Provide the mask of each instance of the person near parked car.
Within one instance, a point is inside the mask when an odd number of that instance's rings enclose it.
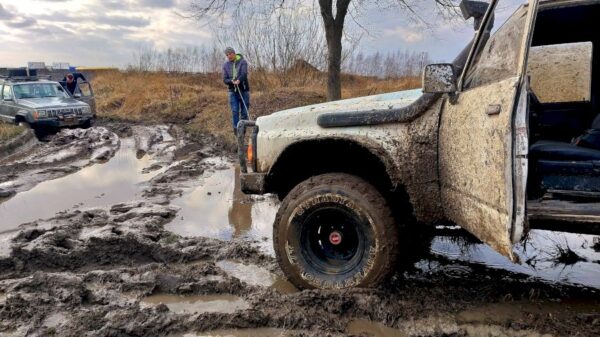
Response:
[[[240,120],[247,120],[249,115],[248,109],[250,106],[250,90],[248,78],[248,64],[242,54],[237,54],[233,48],[229,47],[225,49],[225,53],[227,60],[223,66],[223,82],[228,86],[229,92],[229,101],[232,113],[232,118],[234,134],[237,134],[237,126]]]
[[[73,96],[75,92],[77,87],[77,82],[73,75],[74,74],[67,74],[61,83],[69,92]]]

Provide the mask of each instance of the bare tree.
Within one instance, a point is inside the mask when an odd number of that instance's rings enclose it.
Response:
[[[191,46],[176,48],[169,48],[165,50],[158,50],[149,46],[141,46],[138,51],[133,54],[133,61],[128,67],[129,69],[142,72],[151,71],[157,71],[175,73],[205,73],[216,72],[220,70],[220,63],[223,55],[218,47],[214,45],[209,47],[205,46],[195,47]]]
[[[350,57],[343,63],[342,68],[344,72],[367,76],[371,76],[389,79],[390,78],[396,79],[398,78],[419,76],[424,66],[432,62],[428,52],[422,52],[403,50],[398,50],[384,54],[379,52],[369,55],[365,55],[362,51]]]
[[[276,16],[270,17],[265,20],[245,20],[236,25],[234,29],[215,29],[214,35],[218,43],[223,47],[231,45],[240,48],[251,62],[252,67],[257,70],[273,72],[277,73],[281,85],[288,85],[290,71],[299,60],[306,62],[317,68],[321,69],[326,62],[326,45],[321,26],[314,16],[307,16],[303,12],[293,11],[287,11]]]
[[[323,22],[328,52],[328,77],[327,96],[329,100],[337,100],[341,98],[341,75],[344,29],[348,13],[359,13],[361,8],[371,6],[387,9],[396,8],[406,13],[413,19],[423,21],[422,17],[417,12],[417,4],[423,1],[415,0],[316,0],[311,1],[291,0],[190,0],[190,16],[200,21],[212,18],[223,18],[230,17],[237,21],[248,19],[256,20],[258,15],[267,16],[280,14],[280,9],[313,6],[316,10],[315,6],[318,2],[318,10]],[[455,11],[457,0],[430,0],[442,12],[450,12]],[[352,19],[356,19],[356,15],[351,15]]]

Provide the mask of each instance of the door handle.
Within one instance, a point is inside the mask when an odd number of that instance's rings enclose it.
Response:
[[[502,110],[502,106],[498,104],[491,104],[487,107],[486,112],[486,114],[489,115],[496,115],[500,114]]]

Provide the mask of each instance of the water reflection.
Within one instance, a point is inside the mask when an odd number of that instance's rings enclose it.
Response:
[[[56,213],[76,207],[101,207],[134,200],[141,194],[142,184],[163,171],[161,170],[146,174],[142,173],[143,169],[151,165],[153,161],[149,155],[140,159],[136,158],[135,143],[133,139],[122,139],[120,148],[113,157],[106,163],[89,166],[75,173],[58,179],[42,182],[32,189],[18,194],[12,198],[0,204],[0,233],[13,229],[24,223],[54,217]]]
[[[390,328],[380,323],[361,319],[350,322],[346,329],[346,332],[353,335],[365,335],[373,337],[404,337],[408,336],[400,330]]]
[[[278,205],[276,200],[270,198],[255,200],[241,192],[239,177],[239,167],[230,167],[226,169],[207,173],[201,180],[198,186],[186,191],[182,197],[175,200],[171,203],[181,208],[176,219],[167,225],[167,229],[183,236],[195,236],[210,237],[225,240],[230,240],[234,238],[244,238],[260,241],[259,245],[264,251],[272,253],[272,248],[270,242],[272,224],[274,220]]]
[[[220,330],[209,331],[200,333],[190,333],[173,335],[170,337],[284,337],[292,335],[296,336],[303,333],[300,331],[291,331],[282,329],[268,328],[256,328],[252,329],[242,329]]]
[[[195,313],[232,313],[238,310],[245,310],[250,307],[248,303],[242,299],[235,296],[222,294],[216,295],[183,296],[167,294],[157,294],[142,299],[141,303],[147,305],[152,305],[165,304],[173,313],[186,313],[190,314]]]
[[[594,242],[598,241],[598,236],[547,231],[543,230],[531,230],[528,239],[515,246],[515,252],[523,263],[519,264],[513,263],[484,244],[467,242],[455,236],[434,236],[431,246],[431,252],[435,255],[440,255],[452,259],[510,271],[535,277],[554,282],[559,282],[583,285],[600,289],[600,252],[594,251]],[[561,253],[570,252],[576,256],[572,261],[561,261]],[[422,268],[431,269],[428,265],[418,265]]]

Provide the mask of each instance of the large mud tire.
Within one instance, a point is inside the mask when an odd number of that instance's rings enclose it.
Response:
[[[375,286],[390,276],[396,265],[398,250],[398,226],[395,222],[387,202],[375,187],[358,177],[340,173],[333,173],[313,177],[297,185],[284,199],[275,219],[274,228],[274,247],[278,263],[289,280],[296,286],[302,289],[318,288],[323,289],[338,289],[356,287],[366,288]]]

